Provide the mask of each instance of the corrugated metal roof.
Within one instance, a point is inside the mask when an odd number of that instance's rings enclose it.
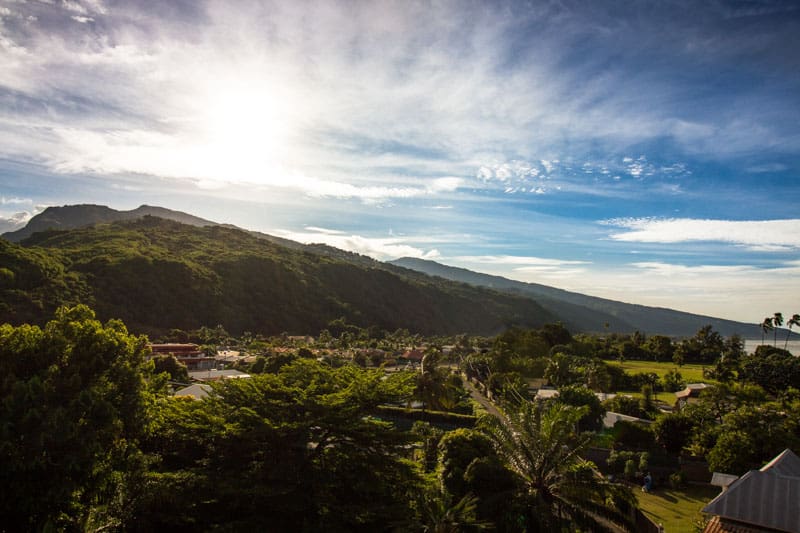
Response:
[[[763,467],[761,469],[762,473],[768,471],[778,475],[800,477],[800,458],[795,453],[788,449],[786,449]]]
[[[178,390],[173,395],[179,397],[184,396],[188,396],[192,397],[196,399],[202,399],[208,396],[211,390],[210,386],[206,384],[194,384]]]
[[[792,533],[800,533],[800,476],[794,474],[800,466],[800,459],[791,450],[786,450],[761,469],[750,471],[729,486],[728,490],[720,494],[704,508],[703,512],[751,525],[769,528]]]

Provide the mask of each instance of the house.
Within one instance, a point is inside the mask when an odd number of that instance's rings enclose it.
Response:
[[[229,379],[250,378],[250,375],[234,369],[223,369],[225,370],[207,369],[209,370],[194,371],[190,371],[189,374],[190,379],[203,382],[210,381],[215,381],[223,379]]]
[[[702,509],[703,513],[714,515],[704,530],[704,533],[772,533],[777,532],[800,533],[800,458],[790,450],[786,449],[759,470],[751,470],[728,485],[726,489]]]
[[[211,387],[209,385],[201,383],[196,383],[175,391],[174,396],[179,397],[190,397],[196,400],[201,400],[207,397],[211,391]]]
[[[610,411],[607,411],[603,418],[603,428],[613,428],[617,422],[622,421],[645,425],[649,425],[653,423],[653,421]]]
[[[535,399],[538,400],[545,400],[552,399],[558,397],[559,393],[557,389],[551,388],[541,388],[536,392]]]
[[[675,393],[676,398],[675,409],[678,410],[689,403],[695,402],[703,390],[711,387],[712,386],[705,383],[690,383],[682,390]]]
[[[166,343],[162,344],[154,343],[149,345],[153,355],[173,355],[179,359],[182,357],[195,357],[202,356],[203,353],[199,345],[191,343]]]
[[[214,357],[207,357],[197,344],[189,343],[167,343],[163,344],[149,344],[153,356],[174,356],[190,370],[201,370],[215,367]]]
[[[399,357],[408,361],[408,362],[417,363],[417,364],[421,363],[424,356],[424,354],[422,351],[415,349],[404,351],[403,355]]]

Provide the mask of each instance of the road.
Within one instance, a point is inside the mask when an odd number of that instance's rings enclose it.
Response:
[[[505,424],[507,424],[507,420],[504,414],[474,386],[472,382],[465,378],[464,383],[465,388],[473,399],[479,403],[487,412],[489,414],[497,418]]]

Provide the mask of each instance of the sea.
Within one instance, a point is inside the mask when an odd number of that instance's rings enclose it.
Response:
[[[745,339],[745,351],[748,353],[753,353],[758,346],[762,344],[762,340],[760,339]],[[796,356],[800,356],[800,340],[790,340],[786,346],[786,349]],[[783,349],[786,341],[785,334],[781,339],[781,332],[779,332],[776,346]],[[766,336],[763,343],[771,346],[774,344],[774,338],[770,336],[768,339]]]

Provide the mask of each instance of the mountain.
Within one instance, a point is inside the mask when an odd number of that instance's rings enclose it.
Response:
[[[216,225],[216,223],[189,214],[160,207],[144,205],[129,211],[120,211],[102,205],[82,204],[77,205],[50,207],[30,219],[25,227],[18,230],[2,234],[3,238],[13,242],[19,242],[35,233],[52,229],[61,230],[75,229],[101,223],[109,223],[118,221],[139,219],[145,216],[154,216],[194,226],[205,226]]]
[[[42,322],[59,304],[88,303],[103,319],[120,318],[135,332],[158,334],[176,328],[187,330],[221,324],[231,333],[315,333],[340,316],[360,327],[374,326],[391,331],[402,328],[423,334],[495,334],[512,325],[536,327],[558,319],[531,299],[432,277],[324,246],[284,246],[265,237],[235,228],[216,225],[190,225],[151,216],[72,229],[39,231],[17,243],[0,239],[0,323]],[[117,215],[111,210],[79,206],[77,211],[99,219]],[[62,217],[62,226],[82,222],[77,218]]]
[[[566,326],[573,331],[602,332],[607,329],[614,332],[631,332],[638,330],[644,333],[681,337],[694,335],[702,326],[710,324],[717,331],[726,337],[735,333],[747,338],[761,338],[761,329],[758,325],[744,323],[661,308],[625,303],[576,293],[539,284],[520,282],[501,277],[474,272],[469,270],[445,265],[432,261],[406,257],[389,262],[394,265],[449,280],[492,289],[519,296],[534,298],[541,306],[552,314],[561,317]]]

